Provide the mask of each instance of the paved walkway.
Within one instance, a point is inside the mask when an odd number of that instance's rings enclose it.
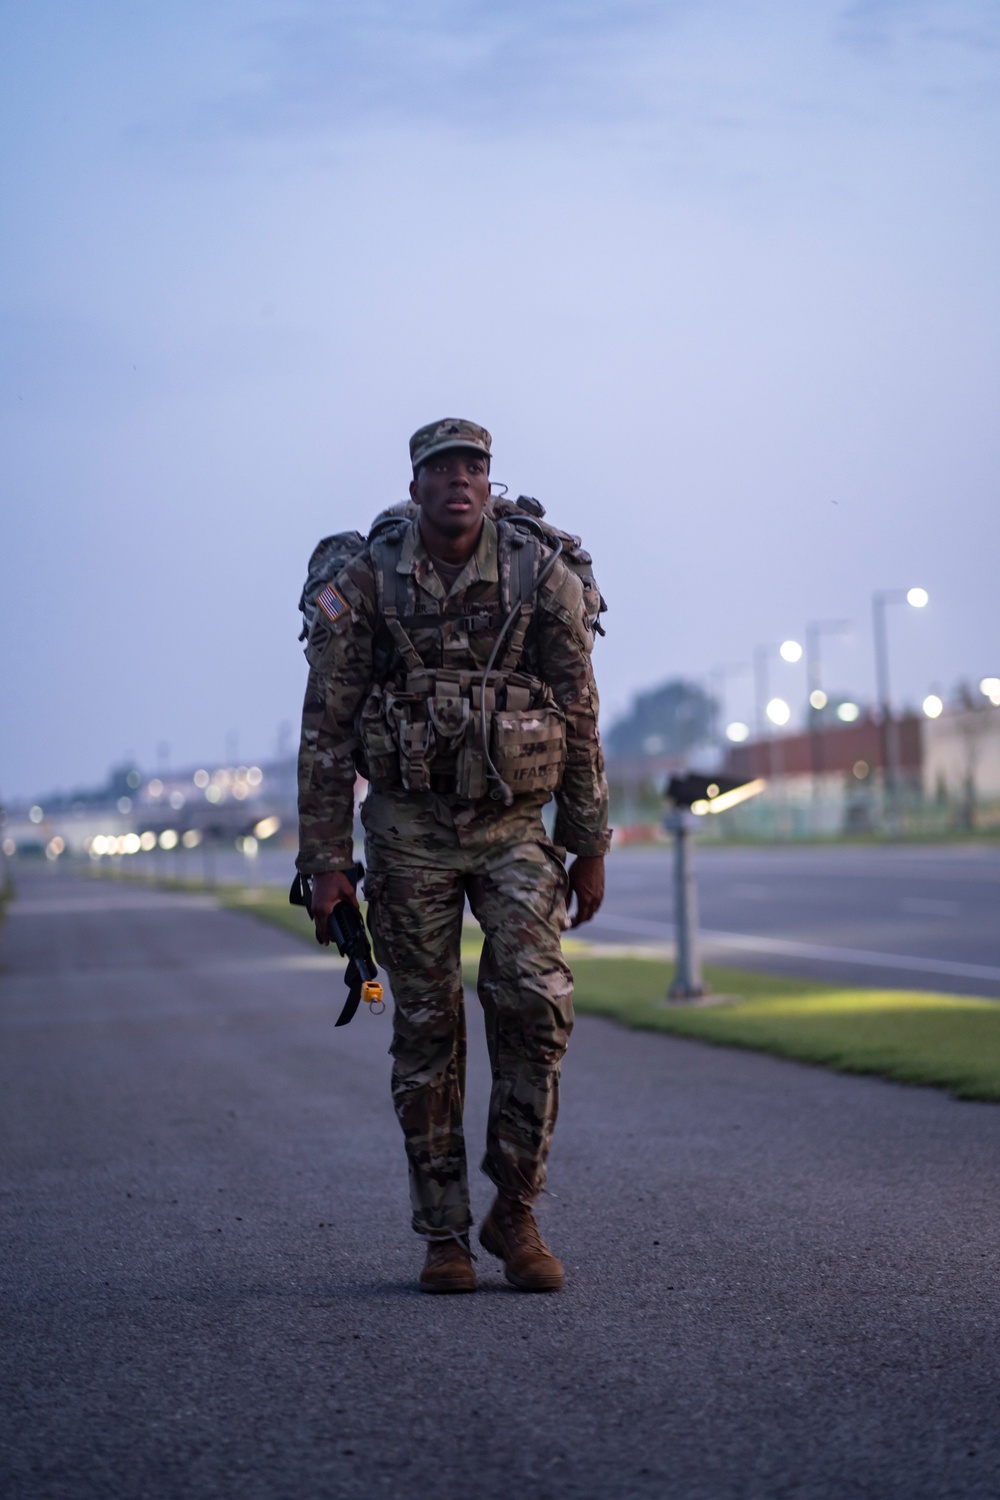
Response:
[[[581,1019],[570,1052],[544,1229],[569,1268],[563,1295],[531,1298],[511,1292],[486,1256],[476,1297],[426,1298],[414,1291],[421,1246],[408,1232],[402,1154],[387,1096],[387,1016],[332,1029],[343,986],[333,965],[287,936],[205,902],[48,875],[23,883],[0,940],[0,1076],[3,1142],[0,1493],[11,1500],[414,1497],[539,1500],[775,1500],[1000,1496],[1000,1109]],[[481,1144],[486,1089],[475,1014],[470,1139]]]

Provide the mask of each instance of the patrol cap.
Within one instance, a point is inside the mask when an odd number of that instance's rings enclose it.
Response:
[[[409,440],[410,459],[414,470],[431,456],[449,449],[461,448],[479,451],[487,457],[491,457],[491,435],[485,428],[464,419],[447,418],[427,425],[417,430]]]

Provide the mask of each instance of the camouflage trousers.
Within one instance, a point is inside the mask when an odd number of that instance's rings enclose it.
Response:
[[[487,820],[467,817],[468,805],[443,795],[372,792],[363,806],[368,870],[365,885],[376,958],[388,974],[394,999],[392,1093],[407,1156],[414,1230],[431,1238],[471,1227],[463,1119],[466,1037],[461,961],[462,921],[466,897],[485,934],[477,986],[485,1017],[492,1080],[483,1171],[503,1193],[529,1203],[541,1191],[558,1107],[560,1064],[573,1025],[572,976],[562,956],[560,938],[566,907],[566,871],[559,854],[546,837],[536,805],[492,813]]]

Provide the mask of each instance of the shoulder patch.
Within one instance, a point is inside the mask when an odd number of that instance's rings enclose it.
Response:
[[[316,598],[316,603],[331,622],[335,622],[348,608],[347,603],[332,585],[327,584]]]

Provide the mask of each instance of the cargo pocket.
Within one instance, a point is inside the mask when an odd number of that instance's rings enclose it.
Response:
[[[532,709],[494,711],[492,727],[492,756],[500,777],[508,784],[515,795],[554,791],[559,787],[566,759],[566,735],[565,716],[557,706],[551,704]]]
[[[385,874],[373,872],[369,869],[364,876],[364,894],[367,901],[367,924],[371,936],[375,959],[380,966],[388,970],[393,966],[391,948],[386,938],[385,925],[382,913],[382,907],[386,878]]]

